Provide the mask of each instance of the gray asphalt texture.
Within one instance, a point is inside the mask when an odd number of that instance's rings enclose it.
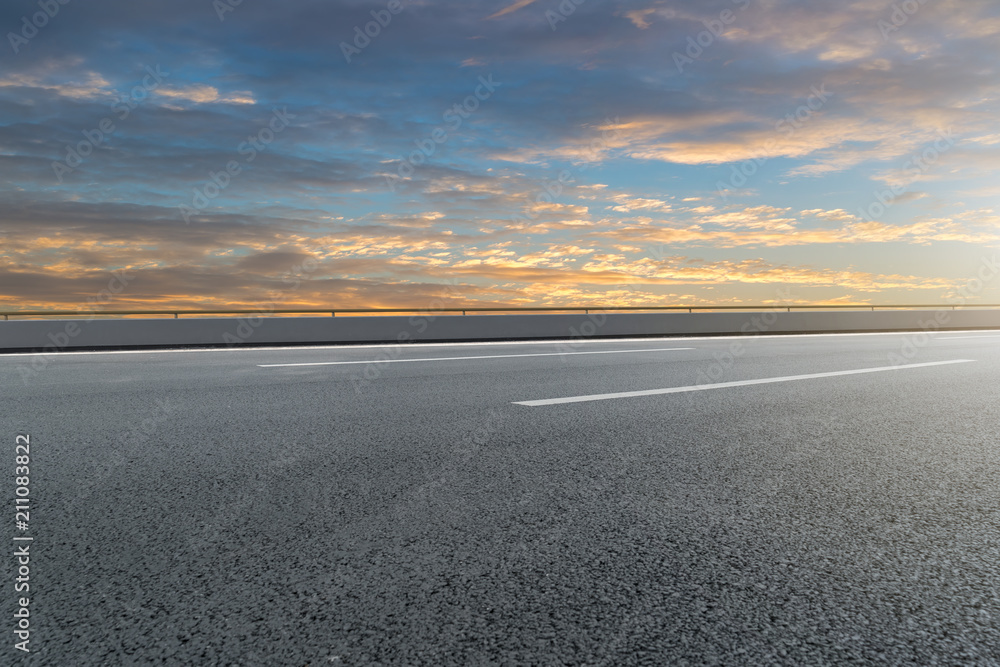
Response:
[[[643,665],[1000,664],[1000,333],[940,334],[934,341],[902,334],[575,342],[571,348],[553,343],[65,354],[23,377],[30,356],[0,356],[0,438],[6,441],[5,496],[14,498],[14,436],[31,435],[31,655],[13,650],[14,558],[4,557],[0,663],[37,665]],[[970,358],[974,363],[538,408],[511,404],[517,401],[886,366]],[[687,351],[273,368],[257,364],[660,348],[693,347]],[[11,504],[7,540],[17,534]]]

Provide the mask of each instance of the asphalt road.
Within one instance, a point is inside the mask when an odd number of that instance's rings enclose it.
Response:
[[[30,434],[30,523],[18,531],[10,501],[0,600],[3,665],[369,665],[1000,664],[1000,331],[919,336],[868,335],[323,348],[0,356],[0,469],[7,499],[15,498],[15,437]],[[30,654],[14,649],[16,619],[17,536],[30,536]]]

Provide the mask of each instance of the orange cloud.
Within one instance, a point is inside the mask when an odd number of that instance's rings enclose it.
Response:
[[[496,19],[516,11],[533,3],[537,0],[517,0],[516,2],[489,16],[487,19]]]

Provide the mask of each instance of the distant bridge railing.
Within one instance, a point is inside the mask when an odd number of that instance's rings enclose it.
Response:
[[[508,307],[504,306],[486,307],[364,309],[341,309],[333,308],[311,309],[277,309],[257,308],[210,310],[186,310],[182,309],[152,310],[101,310],[85,311],[77,310],[55,311],[0,311],[4,320],[15,317],[108,317],[153,316],[167,317],[221,315],[231,316],[242,315],[327,315],[334,316],[338,314],[406,314],[477,313],[523,313],[600,312],[623,311],[637,312],[656,311],[693,312],[720,311],[769,311],[818,310],[866,310],[921,309],[954,310],[960,308],[1000,308],[1000,304],[895,304],[879,305],[863,304],[773,305],[614,306],[528,307]]]

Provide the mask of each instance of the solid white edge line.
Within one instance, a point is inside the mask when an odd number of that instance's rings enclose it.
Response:
[[[660,349],[594,351],[576,352],[538,353],[511,355],[481,355],[461,357],[427,358],[376,360],[365,360],[322,362],[310,362],[275,364],[257,364],[262,368],[287,367],[343,365],[380,363],[395,363],[486,359],[513,358],[551,356],[624,353],[679,351],[692,350],[696,348],[664,348]]]
[[[779,339],[880,336],[908,336],[927,332],[915,331],[850,333],[792,334],[716,335],[704,336],[687,335],[677,336],[649,336],[629,338],[611,337],[583,339],[578,338],[502,341],[460,342],[377,343],[355,344],[344,343],[333,344],[248,346],[150,349],[144,350],[104,350],[36,352],[30,353],[16,352],[0,353],[0,357],[61,356],[78,355],[111,355],[203,353],[246,353],[278,351],[340,350],[393,348],[411,344],[420,348],[435,347],[496,346],[519,345],[574,344],[650,343],[656,341],[668,342]],[[946,333],[980,333],[985,330],[954,330]],[[942,339],[931,335],[932,340]]]
[[[931,340],[969,340],[973,339],[994,338],[1000,338],[1000,335],[979,335],[977,336],[971,336],[949,337],[935,337]]]
[[[802,380],[899,370],[972,362],[976,360],[961,359],[955,360],[904,365],[819,373],[710,384],[676,387],[660,389],[610,393],[560,398],[512,402],[513,404],[533,407],[614,399],[700,391],[725,388]]]

